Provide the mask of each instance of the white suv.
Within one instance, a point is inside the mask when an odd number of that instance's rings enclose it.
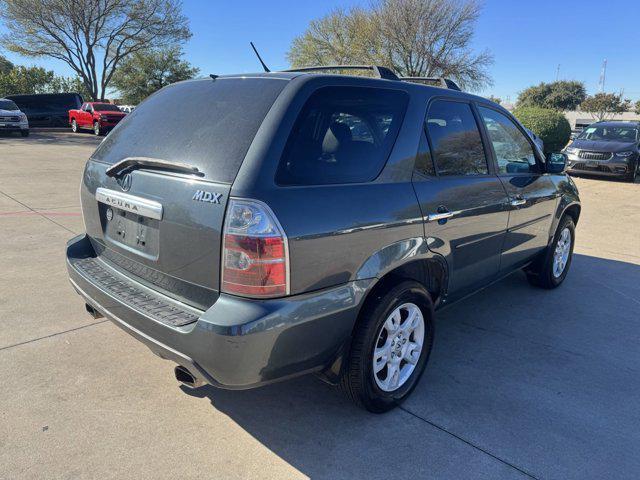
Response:
[[[23,137],[29,136],[29,125],[27,117],[12,100],[0,98],[0,131],[19,131]]]

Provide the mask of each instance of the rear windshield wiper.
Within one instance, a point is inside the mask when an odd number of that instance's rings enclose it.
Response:
[[[193,174],[204,177],[204,173],[194,166],[186,163],[169,161],[147,157],[127,157],[106,169],[106,174],[111,177],[117,177],[132,170],[140,168],[149,168],[170,171]]]

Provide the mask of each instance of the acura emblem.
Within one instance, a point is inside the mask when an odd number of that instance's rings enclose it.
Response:
[[[109,207],[106,211],[106,217],[107,221],[111,221],[113,218],[113,210],[110,208]]]
[[[129,191],[131,187],[132,182],[132,178],[131,174],[128,173],[123,176],[117,179],[117,182],[123,191]]]

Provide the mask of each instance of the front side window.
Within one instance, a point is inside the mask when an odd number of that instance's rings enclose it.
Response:
[[[540,173],[532,145],[522,132],[518,128],[513,121],[501,113],[494,110],[480,106],[479,110],[485,125],[495,153],[498,166],[498,173],[502,174],[523,173]]]
[[[432,156],[436,166],[438,174],[442,176],[459,175],[480,175],[488,173],[488,167],[479,130],[470,105],[466,103],[444,100],[436,100],[431,105],[428,112],[426,125],[432,148]]]
[[[287,142],[276,176],[276,183],[283,185],[315,185],[365,182],[373,180],[381,171],[390,153],[404,116],[408,100],[407,94],[399,90],[358,87],[323,87],[314,92],[307,101],[294,125]]]

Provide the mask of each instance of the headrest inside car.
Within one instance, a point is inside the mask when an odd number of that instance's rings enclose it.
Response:
[[[330,126],[325,135],[323,140],[322,147],[323,153],[336,153],[340,147],[343,147],[352,140],[352,136],[351,129],[346,124],[338,122],[333,122]]]

